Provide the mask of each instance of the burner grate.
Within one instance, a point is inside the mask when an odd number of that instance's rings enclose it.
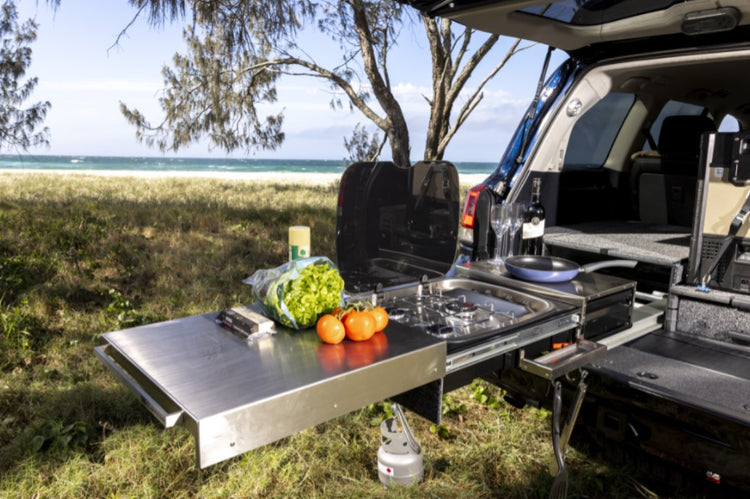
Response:
[[[431,291],[429,288],[409,296],[394,296],[384,299],[381,304],[388,311],[390,320],[422,329],[428,334],[445,339],[457,339],[492,330],[499,330],[511,325],[531,312],[527,306],[489,294],[478,293],[474,291],[458,289]]]

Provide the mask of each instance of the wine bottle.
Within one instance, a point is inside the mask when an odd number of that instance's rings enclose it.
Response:
[[[533,179],[531,201],[526,207],[524,214],[524,222],[522,228],[522,241],[521,248],[522,254],[537,255],[541,255],[543,248],[543,237],[545,229],[545,211],[541,201],[541,178],[537,177]]]

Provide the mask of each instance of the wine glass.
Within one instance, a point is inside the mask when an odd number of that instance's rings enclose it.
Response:
[[[507,252],[507,233],[510,228],[511,222],[509,216],[509,205],[501,204],[496,204],[492,207],[491,216],[491,224],[496,234],[495,257],[489,261],[495,264],[502,264]]]
[[[517,240],[518,233],[523,224],[524,205],[520,203],[513,203],[508,205],[507,219],[509,219],[509,224],[508,237],[509,241],[507,251],[507,256],[512,256],[517,253]]]

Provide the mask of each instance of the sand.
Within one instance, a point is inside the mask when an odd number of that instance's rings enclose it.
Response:
[[[326,185],[338,181],[341,175],[336,173],[304,173],[282,172],[197,172],[175,171],[113,170],[64,170],[42,169],[35,170],[31,169],[0,169],[0,174],[46,174],[69,175],[83,175],[109,177],[166,178],[208,178],[220,180],[236,180],[252,182],[299,183],[310,185]],[[487,175],[478,175],[459,175],[459,184],[472,186],[481,182]]]

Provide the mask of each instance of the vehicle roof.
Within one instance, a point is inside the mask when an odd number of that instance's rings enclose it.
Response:
[[[736,27],[750,24],[750,2],[743,0],[732,0],[721,2],[710,0],[557,0],[550,1],[531,0],[408,0],[409,3],[427,15],[445,17],[478,30],[532,40],[571,52],[588,46],[606,43],[657,37],[684,33],[686,44],[696,44],[700,34],[730,31]]]

